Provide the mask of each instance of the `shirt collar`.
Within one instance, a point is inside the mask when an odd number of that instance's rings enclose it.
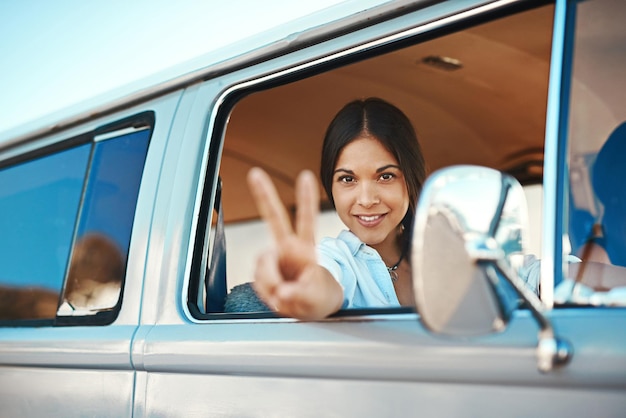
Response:
[[[338,238],[346,244],[353,255],[356,255],[359,251],[361,249],[366,246],[355,234],[348,230],[342,230],[339,235]]]

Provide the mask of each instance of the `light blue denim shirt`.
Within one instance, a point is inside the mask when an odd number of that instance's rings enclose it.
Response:
[[[351,308],[400,307],[390,275],[384,262],[376,250],[361,242],[352,232],[343,230],[337,238],[323,238],[317,247],[318,264],[327,269],[343,288],[344,298],[342,309]]]

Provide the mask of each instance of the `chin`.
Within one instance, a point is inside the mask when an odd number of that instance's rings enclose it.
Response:
[[[355,233],[355,234],[362,242],[371,247],[375,246],[383,242],[385,238],[386,237],[382,237],[376,236],[372,234],[363,234]]]

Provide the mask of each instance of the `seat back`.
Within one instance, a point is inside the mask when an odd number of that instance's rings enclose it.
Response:
[[[226,258],[226,242],[224,230],[224,220],[221,199],[221,179],[218,179],[218,183],[214,205],[214,209],[217,213],[217,221],[213,248],[209,266],[207,271],[205,284],[206,296],[206,313],[219,313],[224,312],[224,307],[227,291],[227,280],[226,275],[227,271]]]
[[[592,184],[595,195],[602,206],[600,218],[596,222],[602,226],[602,236],[598,243],[604,248],[612,264],[626,267],[626,127],[626,121],[613,131],[599,152],[592,168]]]

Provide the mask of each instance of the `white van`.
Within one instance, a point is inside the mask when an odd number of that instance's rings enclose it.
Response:
[[[285,36],[294,23],[210,54],[146,89],[136,90],[60,116],[50,125],[32,124],[0,135],[0,416],[9,417],[374,416],[555,416],[624,417],[626,408],[626,190],[624,186],[626,146],[626,8],[621,0],[555,1],[498,0],[420,1],[391,1],[350,14],[320,12],[295,21],[302,27]],[[267,310],[231,310],[226,307],[232,288],[251,282],[255,256],[269,239],[245,184],[248,169],[260,165],[272,176],[287,207],[293,207],[294,177],[305,167],[317,172],[324,130],[334,114],[349,100],[378,96],[401,108],[415,125],[431,174],[419,200],[412,255],[416,308],[343,310],[326,320],[308,322],[282,318]],[[342,226],[325,200],[318,236],[335,235]],[[530,292],[520,280],[520,265],[533,267],[540,294]],[[534,255],[541,263],[520,263]]]

